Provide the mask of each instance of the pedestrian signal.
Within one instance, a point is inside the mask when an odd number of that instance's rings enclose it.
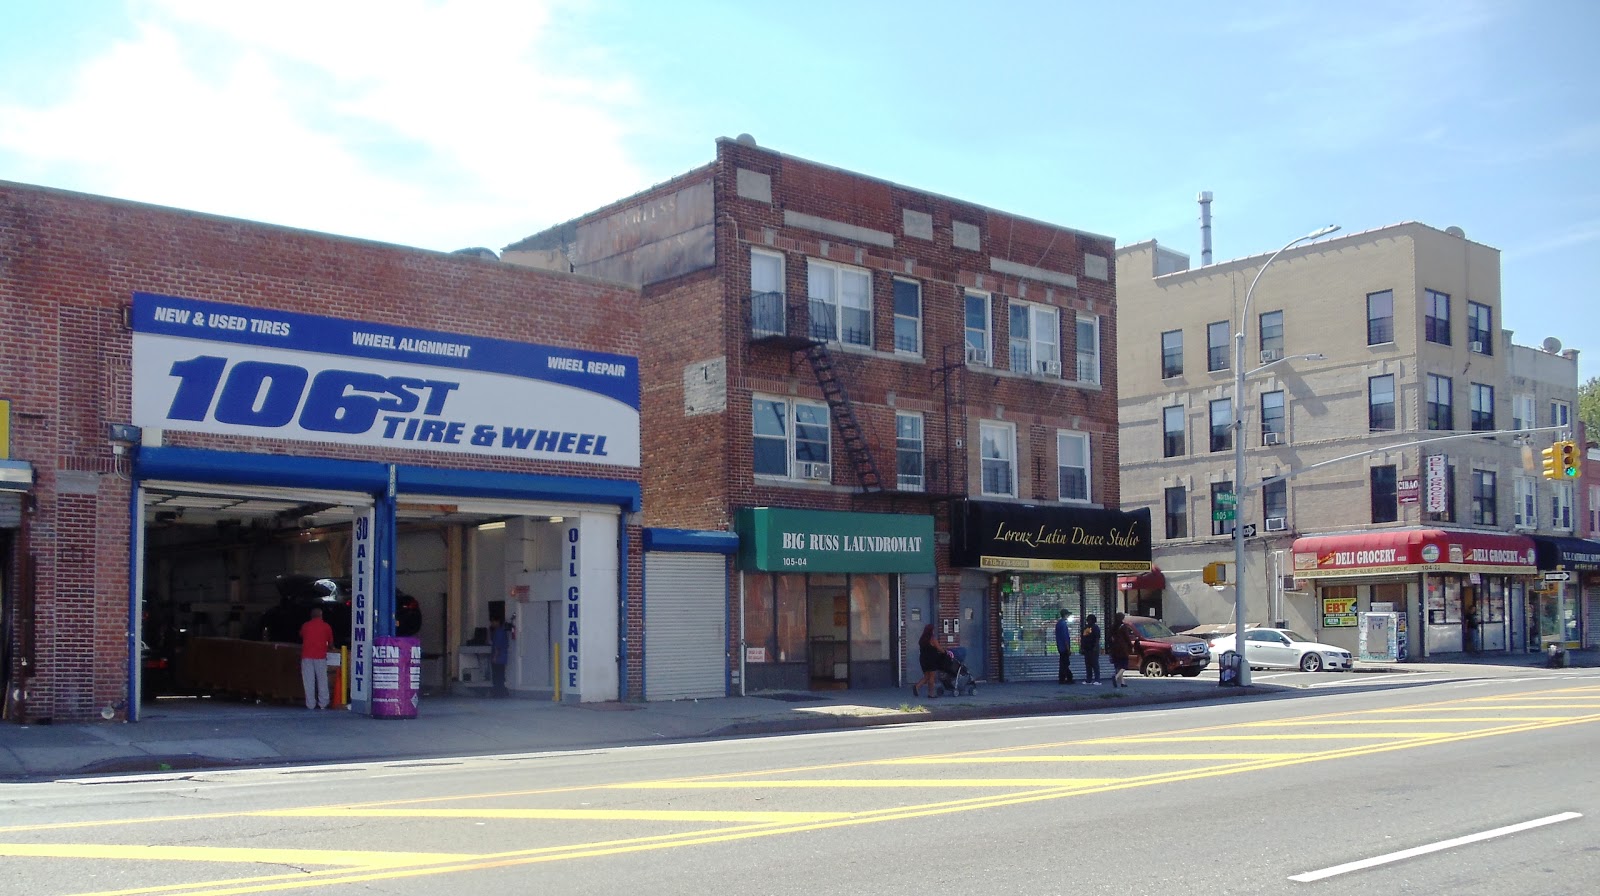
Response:
[[[1213,562],[1206,565],[1203,570],[1203,582],[1208,585],[1219,585],[1227,583],[1227,564],[1223,562]]]

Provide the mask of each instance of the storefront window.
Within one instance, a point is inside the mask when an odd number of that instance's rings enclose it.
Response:
[[[851,599],[850,603],[851,621],[851,662],[886,660],[891,659],[891,643],[889,628],[893,576],[884,575],[852,575],[851,580]]]
[[[746,646],[750,648],[759,648],[764,651],[761,662],[778,662],[776,634],[774,623],[773,577],[769,574],[754,573],[745,575],[744,618]]]
[[[779,662],[798,662],[806,653],[807,621],[807,598],[806,577],[802,575],[782,575],[774,577],[776,582],[776,635]]]

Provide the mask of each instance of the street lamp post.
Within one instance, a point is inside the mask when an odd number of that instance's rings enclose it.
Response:
[[[1245,660],[1245,628],[1246,610],[1244,580],[1245,541],[1239,516],[1243,511],[1242,498],[1245,470],[1243,418],[1246,372],[1244,364],[1245,334],[1253,292],[1266,270],[1279,255],[1298,244],[1316,239],[1338,231],[1339,225],[1328,225],[1286,244],[1266,260],[1258,271],[1247,290],[1235,336],[1233,408],[1232,430],[1235,466],[1233,493],[1235,497],[1233,538],[1235,559],[1234,576],[1235,604],[1234,643],[1239,656],[1239,686],[1250,685],[1250,666]]]

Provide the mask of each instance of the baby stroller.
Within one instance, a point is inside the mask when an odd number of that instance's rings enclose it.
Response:
[[[947,693],[957,696],[964,695],[972,695],[976,693],[976,681],[965,664],[966,648],[956,647],[946,651],[946,662],[938,675],[938,689],[934,696],[941,696]]]

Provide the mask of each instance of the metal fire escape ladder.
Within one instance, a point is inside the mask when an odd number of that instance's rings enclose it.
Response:
[[[831,416],[863,493],[878,493],[884,490],[880,475],[843,382],[839,379],[833,356],[825,342],[814,340],[803,350],[830,408]]]

